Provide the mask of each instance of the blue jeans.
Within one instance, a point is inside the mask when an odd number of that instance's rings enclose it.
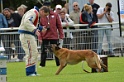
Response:
[[[107,41],[108,43],[109,51],[112,55],[113,52],[112,45],[110,41],[111,37],[111,29],[102,29],[98,30],[98,48],[97,53],[100,54],[101,54],[102,49],[102,45],[104,36],[105,33],[106,35]]]
[[[97,53],[98,45],[98,30],[92,30],[92,36],[91,36],[92,38],[91,47],[92,45],[91,49],[95,52]]]

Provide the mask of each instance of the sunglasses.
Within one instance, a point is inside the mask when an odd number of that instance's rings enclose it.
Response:
[[[72,7],[77,7],[79,5],[75,5]]]
[[[65,13],[61,13],[60,15],[65,15]]]

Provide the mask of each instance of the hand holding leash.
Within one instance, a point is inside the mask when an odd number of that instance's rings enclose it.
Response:
[[[46,32],[47,30],[46,26],[43,26],[42,32]]]
[[[62,48],[63,43],[63,39],[59,39],[59,43],[60,43],[59,47]]]

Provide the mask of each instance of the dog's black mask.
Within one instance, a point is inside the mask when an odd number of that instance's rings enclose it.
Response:
[[[46,46],[49,51],[49,52],[53,52],[52,49],[52,45],[48,46],[50,45],[48,45]],[[62,48],[59,47],[60,43],[55,44],[56,46],[55,45],[55,50],[58,50]]]
[[[56,50],[62,49],[59,47],[60,43],[55,44],[58,46],[55,47],[55,51]]]
[[[61,48],[57,46],[56,45],[55,50],[57,50],[61,49]]]

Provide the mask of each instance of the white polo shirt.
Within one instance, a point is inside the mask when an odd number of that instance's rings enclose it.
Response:
[[[105,13],[104,16],[100,19],[98,19],[98,23],[109,23],[109,22],[106,16],[108,16],[107,12],[105,16]],[[97,14],[101,14],[104,13],[104,8],[99,8],[97,12]],[[114,15],[112,11],[110,11],[110,15],[114,21]],[[107,28],[112,26],[110,25],[106,25],[102,26],[99,27],[103,27],[107,27]]]

